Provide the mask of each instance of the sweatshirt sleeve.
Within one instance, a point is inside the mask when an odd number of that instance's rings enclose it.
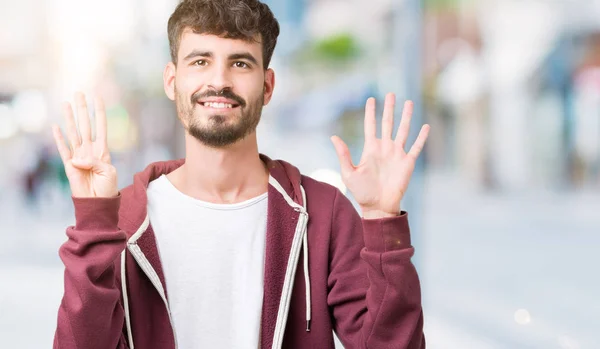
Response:
[[[335,319],[334,328],[339,338],[347,349],[425,349],[421,300],[420,282],[415,268],[411,261],[414,251],[410,241],[410,233],[406,212],[402,212],[399,216],[374,220],[363,220],[346,197],[336,191],[331,233],[329,286],[328,303]]]
[[[53,348],[58,349],[84,348],[88,349],[127,348],[123,332],[124,318],[124,311],[120,301],[121,293],[115,265],[119,260],[119,256],[126,246],[126,234],[117,228],[120,196],[115,198],[73,198],[75,209],[75,225],[67,228],[68,240],[60,247],[59,255],[65,266],[64,279],[64,294],[59,309]]]

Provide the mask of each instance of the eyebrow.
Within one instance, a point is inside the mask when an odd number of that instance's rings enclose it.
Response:
[[[228,56],[228,60],[236,60],[243,59],[247,60],[256,65],[259,65],[256,59],[253,55],[248,52],[241,52],[239,53],[235,53]],[[209,51],[194,50],[186,56],[184,58],[185,61],[198,57],[203,57],[210,58],[214,55]]]
[[[230,60],[234,60],[245,59],[256,65],[258,65],[258,63],[254,56],[247,52],[242,52],[244,53],[239,53],[231,54],[229,57]]]
[[[184,58],[185,61],[189,60],[196,57],[205,57],[209,58],[212,57],[212,53],[208,51],[204,51],[194,50],[186,56]]]

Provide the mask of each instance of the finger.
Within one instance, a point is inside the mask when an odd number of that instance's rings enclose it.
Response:
[[[91,142],[91,136],[90,117],[88,111],[87,105],[84,93],[78,92],[75,96],[76,103],[77,107],[77,114],[81,139],[82,143]]]
[[[415,161],[417,159],[423,148],[428,137],[430,126],[426,124],[421,129],[417,138],[415,142],[411,148],[408,154],[408,156],[412,157]]]
[[[367,99],[365,110],[364,128],[365,134],[365,142],[370,141],[376,139],[376,130],[377,126],[376,121],[376,103],[375,98],[371,97]]]
[[[52,129],[53,131],[53,136],[60,156],[63,162],[63,166],[71,157],[71,153],[65,142],[60,129],[57,125],[53,125]]]
[[[410,125],[414,108],[414,105],[412,101],[406,101],[404,104],[402,116],[399,126],[395,141],[401,149],[405,149],[404,148],[409,135]]]
[[[340,137],[336,136],[331,136],[331,140],[333,144],[341,166],[341,170],[343,174],[348,174],[352,172],[354,168],[348,147],[345,143]]]
[[[74,119],[73,110],[71,104],[66,101],[63,105],[63,111],[65,116],[66,126],[67,135],[71,149],[74,150],[81,145],[81,140],[77,130],[77,127]]]
[[[94,104],[95,106],[96,131],[96,136],[95,140],[99,145],[100,149],[106,150],[107,146],[107,122],[106,118],[105,107],[102,100],[99,96],[96,96]]]
[[[382,140],[392,140],[392,134],[394,119],[395,97],[394,93],[388,93],[385,98],[382,122]]]

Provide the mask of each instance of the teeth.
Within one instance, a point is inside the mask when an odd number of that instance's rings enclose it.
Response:
[[[205,102],[204,105],[205,106],[213,108],[221,108],[219,109],[227,108],[231,108],[234,106],[231,104],[223,103],[209,102]]]

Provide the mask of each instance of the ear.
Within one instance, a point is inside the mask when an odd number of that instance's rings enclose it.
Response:
[[[263,105],[267,105],[270,101],[272,97],[275,84],[275,74],[273,69],[270,68],[265,71],[264,88],[264,94]]]
[[[164,90],[168,98],[175,101],[175,85],[176,67],[173,62],[169,62],[166,66],[163,75]]]

